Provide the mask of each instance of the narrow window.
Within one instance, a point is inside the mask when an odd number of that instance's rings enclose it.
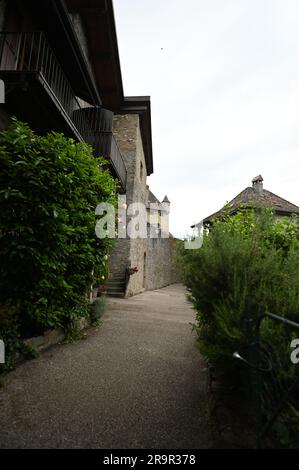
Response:
[[[143,180],[143,164],[144,163],[140,162],[140,179]]]

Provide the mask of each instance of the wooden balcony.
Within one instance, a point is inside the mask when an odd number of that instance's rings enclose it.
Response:
[[[119,149],[111,132],[103,132],[95,119],[90,119],[91,113],[95,116],[99,115],[99,108],[86,108],[81,100],[77,98],[64,72],[44,34],[40,32],[22,32],[18,33],[2,32],[0,36],[0,78],[4,80],[6,88],[6,107],[8,112],[29,123],[37,132],[44,133],[52,130],[64,133],[80,141],[85,140],[93,146],[95,154],[103,156],[110,160],[112,170],[120,181],[123,191],[126,186],[126,169]],[[86,109],[92,110],[87,113]]]
[[[112,171],[115,176],[119,179],[121,187],[121,191],[125,192],[126,188],[127,178],[127,173],[125,165],[120,151],[116,141],[112,132],[99,131],[91,132],[85,135],[85,141],[89,143],[93,147],[94,151],[94,155],[98,156],[102,156],[109,160]]]
[[[0,37],[0,74],[6,85],[7,95],[7,105],[10,111],[22,119],[26,119],[30,123],[38,130],[58,130],[74,137],[79,140],[83,140],[82,135],[88,128],[89,124],[85,117],[76,112],[81,108],[80,102],[76,96],[50,46],[43,32],[25,32],[17,33],[1,32]]]

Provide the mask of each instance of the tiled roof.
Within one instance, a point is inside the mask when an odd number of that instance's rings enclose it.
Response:
[[[160,205],[160,202],[156,196],[150,191],[152,190],[148,190],[148,199],[149,203],[159,203]]]
[[[269,191],[264,189],[260,193],[251,187],[248,187],[240,193],[220,210],[206,218],[204,220],[205,223],[209,222],[213,219],[225,214],[234,213],[240,206],[249,207],[265,207],[272,208],[276,213],[280,215],[299,214],[299,207],[280,197]]]

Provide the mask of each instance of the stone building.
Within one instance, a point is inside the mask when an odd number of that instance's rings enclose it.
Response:
[[[158,213],[154,219],[155,223],[149,225],[149,234],[153,235],[147,237],[147,251],[146,256],[147,262],[145,266],[145,280],[146,278],[145,288],[149,290],[159,288],[173,283],[180,282],[180,274],[175,261],[176,255],[176,247],[177,241],[168,230],[168,223],[167,219],[170,213],[170,202],[166,195],[161,203],[149,189],[148,194],[148,216],[151,217],[151,213],[157,211]],[[163,218],[166,219],[166,223],[163,223]],[[157,205],[155,209],[155,204]]]
[[[166,197],[161,203],[153,194],[146,183],[147,169],[147,163],[144,152],[140,130],[140,119],[137,114],[130,115],[115,115],[113,121],[113,132],[123,157],[127,172],[126,204],[129,208],[132,203],[142,203],[145,209],[144,222],[146,233],[137,238],[128,237],[117,239],[115,248],[110,259],[109,293],[116,296],[133,295],[149,289],[156,289],[179,281],[180,277],[175,262],[175,247],[176,241],[168,231],[167,220],[165,224],[165,234],[163,228],[162,218],[168,219],[170,203]],[[130,275],[129,271],[136,267],[138,271]],[[126,219],[126,224],[131,221],[129,215]]]
[[[299,216],[299,207],[269,191],[264,188],[263,179],[262,175],[259,175],[252,179],[252,186],[246,188],[228,203],[220,210],[213,214],[207,217],[203,221],[205,225],[211,225],[215,219],[220,218],[226,215],[234,215],[239,210],[250,208],[256,209],[261,207],[266,208],[271,208],[273,211],[275,216],[280,218],[283,217],[290,217],[293,215]]]
[[[145,96],[129,97],[124,96],[112,0],[45,0],[38,2],[31,0],[0,0],[0,79],[4,82],[6,90],[5,104],[0,105],[0,128],[7,128],[11,114],[28,123],[40,135],[50,131],[58,131],[79,141],[85,141],[92,145],[95,155],[102,155],[108,160],[110,171],[119,180],[119,193],[126,196],[128,205],[138,202],[147,206],[149,190],[145,179],[153,173],[153,166],[150,98]],[[145,237],[137,239],[118,239],[111,261],[111,282],[121,284],[121,293],[133,294],[148,288],[154,288],[171,283],[177,277],[168,275],[173,269],[170,247],[174,247],[174,240],[153,245]],[[157,252],[165,264],[164,273],[160,265],[155,274],[154,270],[157,265],[154,261]],[[128,277],[129,267],[138,267],[138,272]]]

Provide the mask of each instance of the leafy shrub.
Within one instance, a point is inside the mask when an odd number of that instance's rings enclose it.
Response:
[[[248,384],[250,369],[243,367],[239,361],[232,360],[232,356],[235,351],[248,358],[248,349],[252,338],[244,320],[244,311],[245,301],[250,302],[253,318],[257,318],[263,312],[270,311],[299,323],[299,251],[298,220],[277,220],[269,210],[242,210],[234,216],[227,216],[220,220],[216,220],[210,230],[205,232],[203,247],[197,250],[179,250],[178,256],[186,286],[190,292],[190,298],[197,313],[194,327],[198,333],[200,350],[206,358],[239,385]],[[272,351],[272,357],[278,366],[278,375],[276,379],[280,385],[292,384],[296,368],[290,361],[290,342],[280,324],[264,320],[261,329],[261,343]],[[274,399],[272,387],[264,408],[265,414],[270,410]],[[296,429],[298,433],[298,413]]]
[[[197,312],[197,327],[201,340],[201,347],[204,354],[212,361],[221,363],[228,366],[232,352],[243,349],[248,341],[240,327],[246,298],[250,300],[253,311],[258,315],[260,311],[270,310],[299,322],[299,253],[298,230],[295,221],[276,221],[270,212],[266,210],[257,213],[252,210],[248,210],[215,222],[209,233],[205,232],[203,247],[197,250],[185,250],[181,248],[178,256],[185,282],[191,293],[191,299]]]
[[[93,301],[90,305],[90,318],[91,324],[97,325],[105,311],[106,307],[106,301],[105,294],[103,297],[103,295],[93,300],[95,301]]]
[[[113,242],[108,239],[99,240],[95,235],[96,216],[95,211],[96,205],[104,201],[116,204],[116,182],[104,167],[105,161],[92,155],[92,149],[86,143],[77,143],[61,134],[51,133],[45,136],[38,136],[25,124],[14,120],[10,128],[0,133],[0,279],[0,305],[12,304],[16,309],[17,329],[22,337],[39,333],[47,328],[64,327],[70,319],[87,313],[86,305],[91,285],[107,277],[107,261]]]

